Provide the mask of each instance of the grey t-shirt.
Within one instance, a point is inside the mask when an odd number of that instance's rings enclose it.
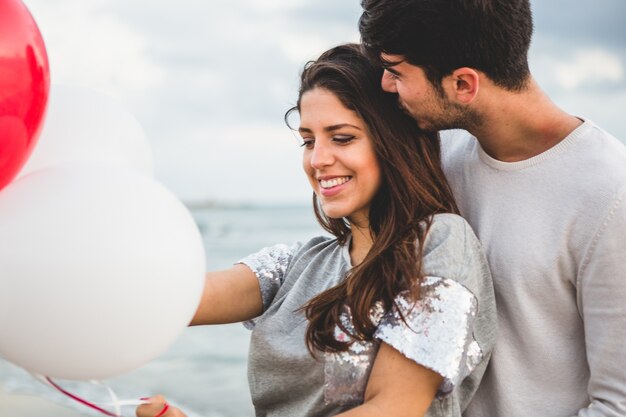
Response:
[[[443,214],[435,217],[426,239],[424,250],[423,269],[426,276],[421,286],[421,296],[417,303],[413,303],[402,293],[397,296],[396,303],[406,318],[405,324],[396,308],[386,313],[379,306],[373,311],[378,325],[373,342],[354,342],[348,351],[336,354],[321,352],[315,360],[305,346],[306,319],[300,308],[315,295],[341,282],[351,267],[348,245],[339,245],[335,239],[327,237],[314,238],[304,244],[272,246],[247,257],[241,261],[253,270],[259,279],[265,313],[248,323],[253,330],[251,339],[248,374],[251,393],[257,416],[330,416],[362,404],[368,378],[381,341],[390,345],[410,359],[442,375],[444,380],[428,413],[429,417],[460,416],[482,377],[493,346],[495,335],[495,304],[490,274],[480,244],[468,224],[459,215]],[[350,311],[345,311],[341,322],[351,330]],[[337,328],[334,334],[339,339],[350,337]]]

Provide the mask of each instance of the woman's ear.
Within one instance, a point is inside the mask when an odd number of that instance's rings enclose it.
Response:
[[[480,84],[480,75],[478,71],[468,67],[463,67],[454,70],[452,74],[446,77],[446,83],[448,96],[460,104],[468,105],[475,99],[478,93]]]

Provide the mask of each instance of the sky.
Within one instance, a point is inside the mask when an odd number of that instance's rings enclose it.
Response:
[[[357,21],[361,11],[359,0],[237,0],[222,1],[188,0],[23,0],[31,12],[43,36],[49,58],[52,83],[81,85],[111,95],[126,105],[144,129],[152,148],[156,178],[185,202],[208,201],[231,204],[309,204],[311,191],[301,168],[301,150],[293,133],[284,125],[283,114],[296,103],[299,74],[304,63],[336,44],[359,40]],[[530,52],[530,68],[539,83],[557,104],[570,113],[588,118],[625,142],[626,134],[626,0],[531,0],[534,13],[535,32]]]

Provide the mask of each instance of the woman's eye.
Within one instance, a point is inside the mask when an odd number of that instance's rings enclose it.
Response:
[[[355,137],[353,136],[337,136],[333,138],[334,141],[340,144],[347,144],[351,142]]]
[[[314,139],[308,138],[303,138],[302,143],[300,146],[306,148],[304,149],[309,149],[313,148],[315,141]]]

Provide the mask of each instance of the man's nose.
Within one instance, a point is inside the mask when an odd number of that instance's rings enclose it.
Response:
[[[393,93],[397,93],[396,83],[394,78],[393,78],[391,73],[387,70],[384,70],[381,80],[381,86],[383,90],[389,92]]]

